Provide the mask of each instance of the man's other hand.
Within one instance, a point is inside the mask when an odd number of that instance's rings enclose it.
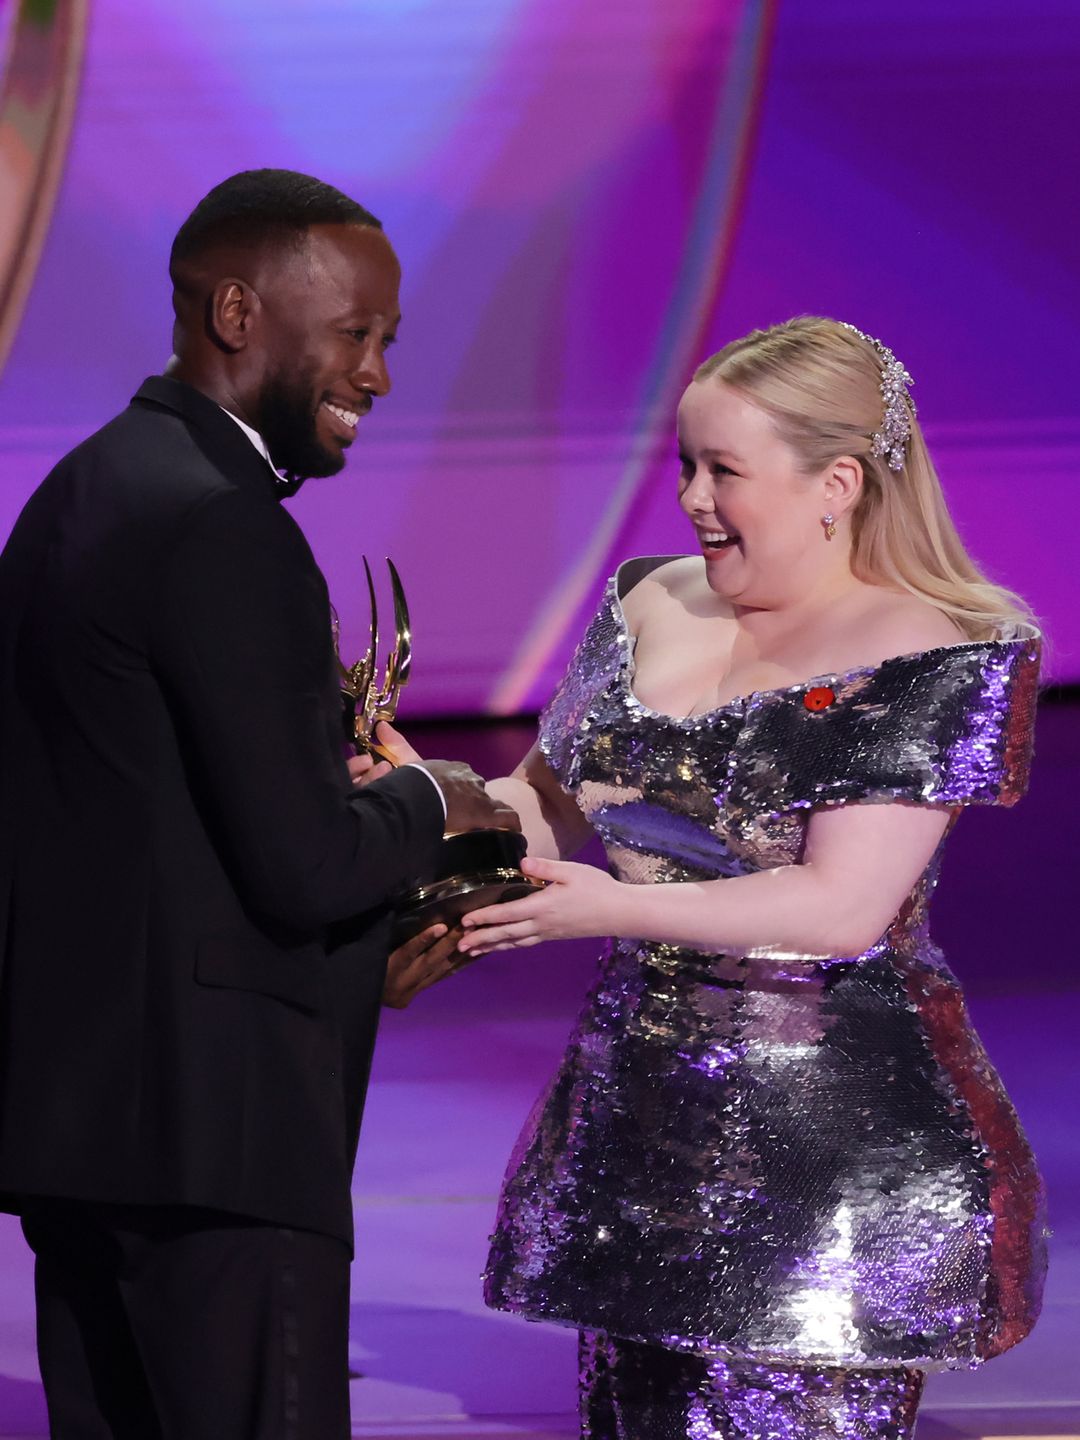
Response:
[[[368,752],[348,756],[347,765],[353,785],[360,788],[392,772],[393,767],[388,761],[378,760]]]
[[[400,1009],[406,1008],[421,991],[445,979],[470,961],[456,950],[464,932],[458,927],[450,930],[442,923],[426,929],[394,950],[390,955],[382,999],[385,1006]]]
[[[441,788],[447,806],[446,833],[451,834],[481,828],[521,831],[521,824],[517,812],[503,802],[487,794],[482,777],[463,762],[424,759],[412,748],[404,737],[386,722],[381,722],[376,731],[376,738],[381,746],[394,757],[396,764],[420,763],[430,772]]]

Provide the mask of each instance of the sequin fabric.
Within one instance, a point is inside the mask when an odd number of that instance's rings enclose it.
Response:
[[[907,1440],[913,1430],[924,1378],[919,1371],[901,1369],[857,1370],[790,1368],[688,1355],[586,1331],[579,1343],[579,1388],[582,1440]]]
[[[611,944],[561,1066],[523,1130],[504,1185],[484,1287],[493,1307],[669,1350],[781,1366],[937,1369],[975,1364],[1022,1339],[1037,1316],[1044,1266],[1041,1182],[1020,1124],[970,1024],[960,990],[926,929],[940,849],[884,936],[859,957],[705,953],[631,940]],[[958,808],[967,803],[1014,803],[1026,786],[1039,655],[1036,635],[944,647],[781,690],[757,693],[685,720],[651,711],[634,696],[632,643],[622,613],[617,575],[542,720],[541,743],[549,762],[601,836],[614,874],[634,884],[735,876],[799,861],[810,811],[823,805],[905,801]],[[831,692],[829,703],[803,703],[810,688]]]

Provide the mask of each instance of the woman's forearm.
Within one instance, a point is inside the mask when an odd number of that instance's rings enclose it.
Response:
[[[473,913],[466,922],[472,932],[461,944],[475,953],[549,940],[605,935],[656,942],[704,952],[770,956],[848,957],[862,954],[884,933],[927,868],[950,820],[947,808],[893,804],[826,809],[811,817],[800,863],[735,877],[688,882],[628,884],[590,866],[541,858],[525,864],[533,878],[545,882],[545,888],[528,897]]]
[[[664,943],[696,950],[765,956],[802,955],[821,957],[859,955],[879,938],[891,919],[851,888],[846,891],[833,877],[821,874],[810,864],[788,866],[727,879],[665,884],[619,885],[615,935]]]
[[[515,777],[500,777],[486,782],[485,788],[489,794],[511,806],[518,813],[527,842],[529,855],[560,859],[552,825],[543,813],[538,794],[526,780]]]
[[[886,805],[851,805],[820,809],[809,820],[801,862],[722,880],[673,881],[669,884],[628,884],[591,867],[541,857],[525,867],[545,888],[530,896],[473,913],[466,926],[475,932],[461,946],[474,952],[589,935],[609,935],[732,955],[861,956],[886,931],[929,865],[953,814],[945,806],[907,805],[899,801]],[[500,795],[517,806],[517,790]]]
[[[488,793],[513,807],[519,813],[530,856],[554,859],[566,859],[577,853],[591,836],[591,828],[571,800],[558,806],[542,795],[530,782],[519,775],[489,780],[485,787]]]
[[[511,775],[487,782],[487,790],[495,797],[512,806],[519,815],[528,844],[528,852],[534,858],[568,860],[584,846],[593,834],[592,828],[573,797],[562,786],[546,760],[537,741]]]

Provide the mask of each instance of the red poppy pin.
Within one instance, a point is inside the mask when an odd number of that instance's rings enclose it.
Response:
[[[833,704],[836,698],[834,690],[827,686],[816,686],[811,688],[805,693],[803,702],[806,709],[813,712],[823,711]]]

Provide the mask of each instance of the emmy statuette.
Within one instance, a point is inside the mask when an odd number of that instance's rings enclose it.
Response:
[[[525,838],[515,830],[484,828],[445,835],[438,863],[431,873],[415,876],[393,903],[397,917],[392,941],[396,946],[439,921],[452,927],[469,911],[523,896],[538,887],[518,868],[527,848]],[[338,621],[334,614],[334,637],[347,743],[395,764],[394,758],[376,742],[375,731],[380,721],[394,722],[401,690],[408,681],[412,659],[412,640],[408,606],[396,566],[387,558],[393,599],[395,640],[380,677],[378,659],[379,632],[376,593],[366,556],[363,560],[370,600],[370,643],[364,656],[350,667],[340,657]]]

